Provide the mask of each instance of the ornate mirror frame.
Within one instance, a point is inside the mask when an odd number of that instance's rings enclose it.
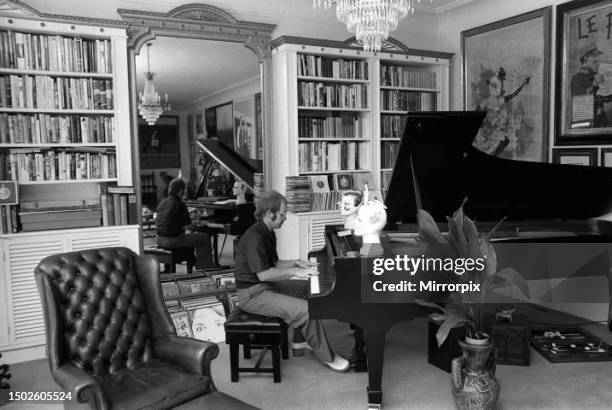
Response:
[[[260,70],[262,98],[263,171],[267,182],[270,175],[271,146],[270,142],[271,128],[271,54],[269,44],[275,25],[237,20],[230,14],[219,8],[205,4],[196,3],[179,6],[166,13],[121,9],[116,11],[128,25],[127,29],[128,41],[128,60],[129,70],[133,145],[138,148],[137,92],[136,87],[136,73],[135,60],[143,45],[159,36],[183,37],[190,38],[241,43],[255,54],[260,64]],[[139,169],[139,158],[137,152],[134,156],[135,169]],[[135,182],[139,185],[140,178],[135,178]]]

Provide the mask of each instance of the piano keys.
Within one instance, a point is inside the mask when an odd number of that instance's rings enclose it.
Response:
[[[426,209],[441,226],[467,196],[464,212],[474,220],[479,231],[487,231],[503,217],[507,218],[494,240],[498,242],[612,242],[612,223],[595,218],[612,212],[612,169],[517,161],[497,158],[476,150],[471,144],[486,113],[480,112],[407,113],[407,122],[385,203],[388,215],[387,232],[396,241],[383,243],[385,250],[397,254],[405,253],[401,246],[411,247],[410,242],[416,234],[416,209]],[[385,335],[395,324],[428,314],[431,310],[412,303],[362,303],[359,275],[362,268],[362,258],[345,257],[349,251],[358,251],[357,243],[338,237],[336,228],[328,226],[326,230],[326,250],[312,254],[319,262],[319,277],[311,279],[311,297],[308,301],[310,316],[317,319],[337,319],[355,324],[364,331],[356,333],[356,369],[368,370],[368,408],[380,408],[382,404],[382,376]],[[364,357],[358,342],[363,335],[368,346]]]

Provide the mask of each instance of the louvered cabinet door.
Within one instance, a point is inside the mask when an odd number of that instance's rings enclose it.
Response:
[[[37,345],[45,342],[45,328],[41,303],[34,275],[35,268],[42,259],[53,254],[64,252],[65,244],[63,238],[52,239],[47,236],[46,240],[38,242],[30,238],[24,241],[16,240],[6,240],[5,245],[5,254],[6,261],[5,265],[8,269],[5,279],[5,291],[7,296],[8,320],[8,344],[15,347]]]

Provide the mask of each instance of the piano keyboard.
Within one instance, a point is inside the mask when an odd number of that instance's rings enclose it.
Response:
[[[320,293],[320,289],[319,276],[310,276],[309,281],[310,279],[310,293],[311,295],[315,295]],[[315,257],[310,257],[310,262],[314,262],[315,263],[317,262],[317,258]]]

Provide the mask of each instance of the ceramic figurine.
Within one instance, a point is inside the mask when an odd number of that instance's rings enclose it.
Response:
[[[375,200],[369,200],[369,193],[366,185],[364,192],[363,203],[358,209],[357,217],[354,223],[354,235],[362,237],[362,246],[359,253],[363,256],[383,256],[383,249],[381,244],[380,235],[386,224],[387,220],[386,207],[382,202]]]
[[[357,213],[362,197],[360,192],[356,191],[345,191],[342,195],[340,202],[338,203],[341,216],[344,216],[344,229],[354,229],[354,224],[357,217]]]

